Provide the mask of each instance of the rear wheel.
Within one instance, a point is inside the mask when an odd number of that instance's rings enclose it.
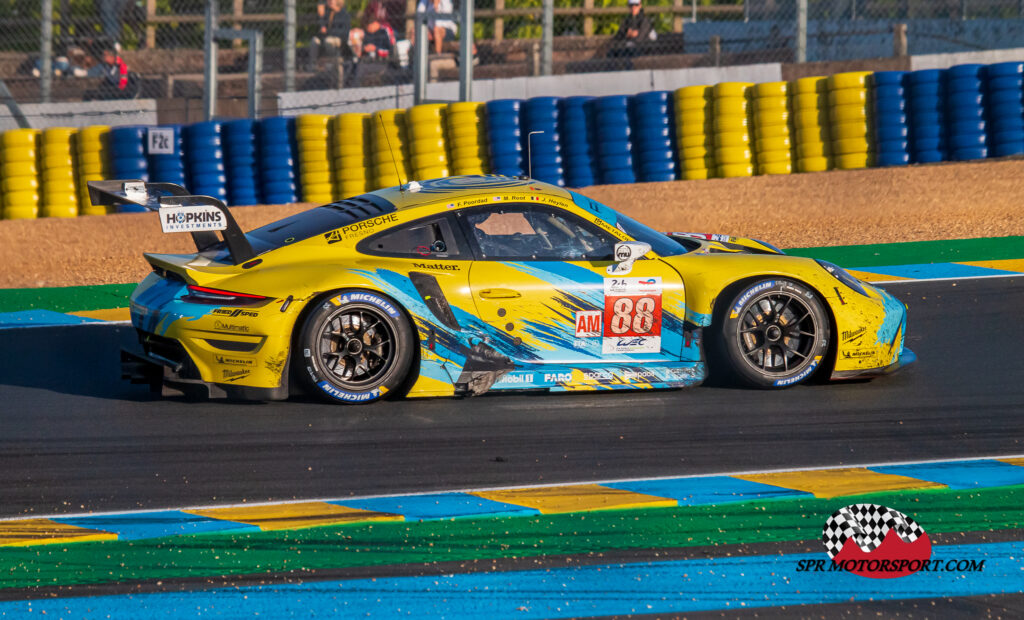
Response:
[[[766,388],[779,388],[797,384],[809,378],[824,361],[829,342],[830,324],[823,303],[813,290],[797,282],[781,279],[766,279],[753,282],[743,288],[724,311],[720,324],[719,343],[721,355],[739,380],[750,386]]]
[[[364,403],[378,400],[400,386],[408,374],[413,358],[413,333],[408,321],[397,304],[388,298],[370,291],[351,290],[340,292],[323,301],[307,317],[298,336],[304,367],[303,380],[329,400],[350,403]]]

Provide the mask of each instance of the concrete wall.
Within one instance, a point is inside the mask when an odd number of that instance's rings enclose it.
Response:
[[[157,124],[157,108],[156,101],[152,99],[136,99],[130,100],[25,104],[20,105],[21,112],[27,119],[31,127],[40,129],[54,126],[73,127],[81,127],[89,125],[131,125],[138,124],[153,125]],[[7,106],[0,104],[0,131],[19,128],[18,124]]]
[[[1024,61],[1024,48],[1014,48],[1016,49],[993,50],[943,54],[937,54],[914,56],[910,58],[910,70],[935,69],[944,69],[959,64],[977,63],[982,64],[992,64],[1001,62]]]
[[[777,63],[752,65],[664,70],[650,70],[529,77],[489,80],[473,80],[473,100],[480,101],[507,98],[526,98],[540,96],[556,96],[634,94],[644,91],[673,89],[685,86],[730,81],[766,82],[782,80],[781,65]],[[391,108],[405,108],[413,105],[413,90],[411,84],[397,87],[359,88],[325,91],[309,91],[278,94],[278,107],[282,115],[295,115],[313,112],[329,114],[348,112],[369,112]],[[458,82],[429,83],[426,96],[432,100],[453,101],[458,99]]]

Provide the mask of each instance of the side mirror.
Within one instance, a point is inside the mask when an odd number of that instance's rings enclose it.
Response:
[[[607,268],[607,272],[612,275],[623,275],[628,274],[631,270],[634,262],[642,257],[652,250],[651,245],[645,242],[629,241],[616,243],[614,250],[614,255],[615,265],[611,265]]]

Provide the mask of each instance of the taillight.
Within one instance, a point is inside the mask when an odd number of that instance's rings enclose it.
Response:
[[[251,294],[228,291],[193,285],[187,285],[188,294],[181,299],[190,303],[227,306],[263,306],[274,298]]]

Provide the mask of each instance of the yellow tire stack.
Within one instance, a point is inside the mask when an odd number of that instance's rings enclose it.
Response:
[[[722,82],[713,87],[713,97],[714,156],[717,176],[724,178],[745,177],[754,175],[756,159],[751,149],[752,111],[751,98],[754,84],[739,82]]]
[[[3,219],[29,219],[38,217],[40,204],[38,157],[39,130],[31,129],[17,129],[4,132],[0,141],[0,178],[2,180]]]
[[[372,163],[370,147],[370,113],[346,113],[337,115],[333,119],[332,153],[334,157],[334,176],[336,186],[339,190],[339,198],[345,198],[365,193],[373,190],[372,177]]]
[[[793,170],[793,144],[789,106],[788,82],[771,82],[758,84],[754,88],[754,143],[759,174],[790,174]]]
[[[331,116],[322,114],[306,114],[296,117],[296,136],[298,145],[301,197],[304,202],[329,203],[335,200],[335,192],[331,166],[329,124]]]
[[[479,175],[487,173],[489,169],[487,135],[485,129],[485,107],[483,103],[475,102],[458,102],[447,105],[447,133],[451,156],[450,165],[452,174],[461,175]]]
[[[373,181],[374,189],[396,186],[408,182],[411,178],[411,168],[409,154],[408,135],[406,127],[406,111],[402,109],[391,109],[372,113],[370,128],[373,168]]]
[[[868,95],[867,79],[871,72],[848,72],[833,75],[828,78],[829,114],[831,125],[832,147],[836,168],[845,170],[869,167],[874,164],[874,152],[871,131],[873,123],[869,111],[870,105]]]
[[[448,149],[445,129],[447,112],[445,104],[422,104],[410,108],[407,113],[407,119],[414,179],[430,179],[450,176]]]
[[[82,128],[78,131],[76,143],[78,168],[79,215],[105,215],[107,211],[106,207],[93,205],[89,196],[87,183],[90,181],[103,180],[109,177],[108,143],[109,127],[104,125],[95,125]]]
[[[796,169],[800,172],[818,172],[830,170],[834,168],[828,110],[827,77],[809,77],[799,79],[791,83],[791,89],[793,120],[796,142]]]
[[[715,177],[713,106],[713,90],[711,86],[702,85],[680,88],[675,91],[676,132],[682,178],[688,180],[697,180]]]
[[[55,127],[43,130],[41,155],[43,188],[42,195],[42,216],[47,217],[76,217],[78,213],[78,187],[76,171],[76,154],[77,129],[71,128]]]

